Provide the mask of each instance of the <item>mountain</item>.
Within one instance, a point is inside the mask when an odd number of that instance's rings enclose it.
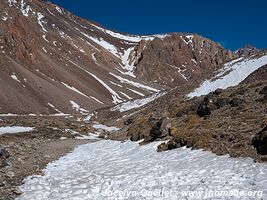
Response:
[[[242,191],[242,199],[260,198],[267,199],[266,195],[261,191],[266,191],[266,163],[255,163],[267,161],[267,51],[248,46],[233,52],[223,48],[220,44],[196,34],[188,33],[174,33],[150,35],[133,35],[110,30],[94,22],[79,18],[66,10],[46,1],[36,0],[0,0],[0,182],[0,200],[13,199],[21,200],[42,199],[192,199],[191,190],[201,199],[198,192],[209,191],[203,198],[217,198],[219,193],[227,194],[226,199],[233,199],[232,191]],[[234,157],[246,157],[246,159],[229,158]],[[249,195],[253,191],[255,196]]]
[[[167,90],[177,86],[183,87],[191,83],[200,82],[211,73],[219,68],[227,61],[237,58],[237,54],[225,49],[217,43],[195,34],[177,33],[142,36],[125,34],[109,30],[93,22],[85,20],[73,15],[66,10],[51,3],[39,0],[2,0],[0,4],[0,49],[0,66],[1,70],[0,79],[0,114],[54,114],[58,115],[88,113],[95,109],[114,105],[128,100],[142,97],[163,90]]]

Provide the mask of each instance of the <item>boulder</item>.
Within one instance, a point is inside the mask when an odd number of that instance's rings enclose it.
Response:
[[[2,146],[0,144],[0,158],[9,158],[10,156],[9,152]]]
[[[219,89],[216,89],[213,93],[214,95],[218,95],[222,93],[223,89],[217,88]]]
[[[267,86],[264,86],[266,87],[262,87],[264,88],[260,90],[259,94],[266,95],[267,95]]]
[[[7,159],[8,157],[9,159],[10,155],[8,151],[3,147],[0,145],[0,168],[2,168],[8,166]]]
[[[124,125],[128,126],[129,125],[133,123],[134,121],[132,118],[128,118],[128,119],[124,121]]]
[[[161,118],[152,128],[149,133],[149,136],[153,138],[153,139],[165,137],[168,135],[169,135],[169,131],[171,126],[170,127],[170,122],[169,118],[165,117],[163,118]]]
[[[225,106],[229,104],[229,98],[225,97],[217,97],[219,96],[212,94],[208,94],[200,104],[198,107],[197,112],[196,114],[200,116],[200,117],[204,117],[211,114],[211,111],[214,110],[218,109]],[[220,90],[216,91],[219,92]]]
[[[172,141],[165,142],[161,144],[157,147],[157,151],[160,152],[174,149],[182,147],[181,143],[177,141],[171,140]],[[184,143],[183,146],[185,145]]]
[[[252,145],[256,148],[258,154],[263,155],[267,155],[267,124],[260,132],[255,135],[252,141]]]
[[[203,101],[199,106],[197,110],[197,115],[200,115],[198,116],[203,117],[211,114],[211,110],[208,105],[209,104],[209,100],[206,96]]]

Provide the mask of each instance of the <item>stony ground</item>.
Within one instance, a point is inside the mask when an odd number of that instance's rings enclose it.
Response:
[[[90,140],[80,140],[74,139],[74,135],[69,131],[64,130],[68,128],[76,131],[80,131],[85,128],[78,122],[73,119],[68,119],[60,117],[4,117],[1,122],[1,126],[10,125],[20,125],[36,127],[35,131],[28,133],[0,135],[0,200],[6,200],[13,199],[20,194],[18,187],[22,184],[25,177],[36,174],[42,174],[42,170],[48,163],[57,159],[69,152],[76,146],[80,144],[88,143]]]

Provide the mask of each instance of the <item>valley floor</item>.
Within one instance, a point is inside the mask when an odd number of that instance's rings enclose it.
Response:
[[[63,199],[68,200],[79,200],[130,199],[134,200],[147,199],[159,200],[191,199],[267,199],[267,178],[266,180],[267,169],[266,164],[260,163],[255,163],[250,159],[241,158],[237,159],[226,156],[217,156],[209,152],[184,148],[158,153],[156,151],[157,143],[151,143],[140,147],[138,143],[103,140],[93,143],[86,144],[78,147],[71,153],[54,162],[48,164],[43,175],[28,177],[21,189],[25,193],[16,200],[59,200]],[[195,193],[188,193],[195,191]]]
[[[48,163],[61,157],[72,150],[77,145],[85,143],[89,141],[71,139],[61,140],[40,140],[36,139],[34,140],[25,140],[22,142],[14,143],[16,142],[10,142],[8,146],[9,153],[11,154],[12,166],[4,168],[0,170],[0,180],[1,184],[0,189],[0,199],[3,200],[14,199],[20,192],[17,187],[22,184],[22,180],[26,177],[33,174],[43,174],[42,170]]]
[[[58,159],[74,149],[78,145],[84,144],[90,142],[89,140],[79,140],[72,138],[72,135],[64,132],[56,128],[63,120],[65,124],[70,120],[60,117],[44,117],[40,118],[36,117],[22,117],[18,116],[16,117],[2,117],[0,123],[2,127],[0,131],[0,200],[12,200],[21,194],[18,187],[22,184],[24,179],[28,176],[35,174],[43,174],[43,170],[48,163]],[[26,126],[35,127],[36,130],[28,133],[16,133],[18,132],[22,132],[30,130],[30,128],[23,128],[24,124]],[[60,124],[64,131],[64,124]],[[14,125],[15,123],[20,125],[20,127]],[[6,130],[9,134],[3,134]],[[53,127],[48,128],[49,125]]]

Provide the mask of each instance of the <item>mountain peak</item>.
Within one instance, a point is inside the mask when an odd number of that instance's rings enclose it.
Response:
[[[240,57],[244,57],[254,55],[260,52],[262,50],[258,49],[252,45],[248,44],[243,47],[235,51],[235,53],[239,55]]]

